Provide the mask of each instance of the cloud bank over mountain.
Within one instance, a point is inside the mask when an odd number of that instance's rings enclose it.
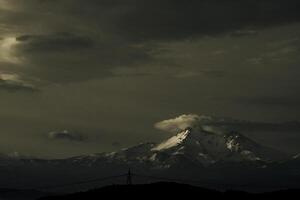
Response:
[[[174,118],[161,121],[154,124],[154,127],[160,130],[172,133],[177,133],[181,131],[185,130],[189,128],[201,128],[205,130],[212,129],[219,130],[223,129],[223,131],[256,131],[261,132],[259,131],[282,132],[300,132],[300,122],[289,122],[273,123],[269,123],[254,121],[239,120],[230,118],[224,118],[204,115],[190,114],[185,114]]]
[[[186,115],[182,115],[173,119],[164,120],[155,124],[155,126],[157,129],[173,133],[176,133],[180,131],[184,130],[188,128],[192,128],[194,126],[199,124],[200,120],[200,116],[199,116],[195,114],[188,114]]]

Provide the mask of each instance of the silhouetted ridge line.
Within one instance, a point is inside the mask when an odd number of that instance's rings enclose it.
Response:
[[[44,190],[51,189],[62,188],[70,186],[82,185],[85,184],[99,182],[116,179],[117,178],[124,177],[124,182],[128,185],[130,185],[134,183],[134,177],[141,178],[145,178],[154,180],[159,181],[164,181],[177,183],[194,184],[201,185],[206,184],[210,184],[210,182],[190,179],[186,179],[172,178],[159,176],[147,175],[139,174],[128,171],[128,173],[124,174],[110,176],[81,181],[68,183],[56,185],[41,186],[33,189],[38,190]],[[230,186],[237,186],[235,185],[229,184],[225,184],[223,185]],[[241,187],[245,187],[248,185],[238,185]],[[130,180],[130,181],[127,180],[131,179]]]
[[[65,187],[70,186],[79,185],[95,182],[99,182],[113,179],[121,177],[124,177],[128,175],[126,174],[120,174],[122,175],[109,176],[100,178],[92,179],[84,181],[81,181],[69,183],[58,185],[54,185],[44,186],[36,188],[34,188],[40,190],[47,189],[52,189]]]
[[[128,173],[124,174],[117,175],[98,178],[82,181],[75,182],[57,185],[53,185],[43,186],[35,188],[36,189],[40,190],[45,189],[52,189],[65,187],[69,186],[80,185],[94,182],[98,182],[115,179],[116,178],[124,177],[128,178],[129,172],[131,178],[135,177],[139,177],[151,179],[161,181],[180,182],[182,183],[187,182],[191,183],[195,183],[200,184],[204,182],[202,181],[200,181],[188,179],[179,179],[163,177],[146,175],[139,174],[133,173],[129,171]],[[131,179],[130,183],[127,180],[127,184],[133,184]]]
[[[207,189],[195,186],[190,185],[171,182],[158,182],[156,183],[147,184],[129,185],[113,185],[107,186],[97,189],[90,190],[85,192],[81,192],[59,196],[46,197],[40,199],[47,200],[71,200],[94,199],[102,199],[107,195],[111,198],[118,197],[131,199],[136,197],[140,199],[146,197],[150,197],[154,199],[158,197],[165,197],[175,199],[186,199],[190,195],[203,199],[207,198],[212,199],[218,198],[219,199],[227,198],[240,200],[241,199],[248,200],[257,199],[255,200],[278,199],[276,198],[284,199],[290,196],[299,196],[300,190],[286,190],[276,191],[264,193],[253,193],[238,191],[226,191],[224,192],[212,189]]]
[[[46,189],[50,189],[61,188],[70,186],[86,184],[94,182],[98,182],[115,179],[115,178],[126,177],[127,179],[126,183],[129,185],[133,183],[131,182],[135,181],[131,179],[134,177],[138,177],[151,179],[159,181],[166,181],[182,183],[188,183],[203,184],[203,181],[194,180],[188,179],[182,179],[170,178],[158,176],[145,175],[133,173],[130,170],[128,173],[124,174],[117,175],[113,176],[109,176],[105,177],[92,179],[88,180],[75,182],[57,185],[53,185],[43,186],[35,188],[36,189],[41,190]],[[130,176],[130,182],[128,182],[128,176]]]
[[[203,184],[203,181],[194,180],[188,179],[181,179],[171,178],[163,177],[153,176],[145,175],[137,174],[133,173],[132,176],[147,178],[157,180],[164,181],[179,182],[187,182],[192,183]]]

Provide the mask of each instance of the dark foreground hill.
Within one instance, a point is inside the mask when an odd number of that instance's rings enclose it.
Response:
[[[60,196],[44,197],[39,200],[83,200],[103,199],[108,197],[111,198],[120,198],[124,199],[131,198],[137,198],[141,199],[150,198],[185,198],[192,197],[196,199],[211,198],[219,198],[242,199],[268,199],[294,197],[299,197],[300,193],[300,190],[285,190],[267,193],[257,194],[253,194],[245,192],[234,191],[230,191],[222,192],[216,190],[204,189],[202,188],[184,184],[164,182],[157,183],[140,185],[114,185],[92,190],[85,192],[76,193],[67,195]]]
[[[36,190],[27,190],[9,189],[2,189],[4,188],[0,189],[0,200],[32,200],[40,198],[46,196],[48,196],[52,193],[38,191]]]

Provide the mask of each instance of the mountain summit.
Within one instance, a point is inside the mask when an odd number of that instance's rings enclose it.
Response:
[[[257,161],[268,162],[279,161],[286,158],[285,154],[265,146],[261,145],[237,132],[231,131],[226,131],[210,126],[200,126],[192,128],[188,128],[185,130],[157,145],[151,150],[157,154],[169,154],[170,157],[181,155],[189,159],[204,165],[206,166],[220,162],[238,162],[249,161],[253,162]]]
[[[236,131],[232,131],[223,125],[227,123],[238,123],[238,121],[221,119],[206,116],[184,115],[172,120],[165,120],[155,126],[159,128],[171,132],[179,131],[169,138],[157,144],[153,143],[143,143],[136,146],[120,150],[120,151],[99,155],[98,159],[102,160],[105,159],[112,163],[125,163],[129,165],[143,165],[153,169],[165,169],[189,164],[204,167],[215,166],[226,163],[229,164],[238,164],[251,163],[260,166],[265,166],[269,164],[284,160],[288,158],[286,154],[279,151],[258,143],[251,139]],[[93,162],[95,162],[95,157],[92,157]],[[218,125],[222,122],[222,126]]]
[[[188,179],[196,179],[212,186],[228,184],[234,184],[239,185],[244,184],[248,184],[250,180],[253,187],[259,188],[258,183],[268,185],[275,182],[279,185],[284,183],[289,184],[293,187],[299,183],[299,155],[292,158],[279,151],[258,143],[244,135],[241,131],[234,131],[233,126],[237,124],[246,124],[236,120],[220,119],[207,116],[187,115],[183,115],[174,119],[159,122],[155,126],[160,129],[172,133],[171,137],[159,143],[144,143],[114,152],[77,156],[65,159],[48,160],[22,157],[18,156],[0,156],[0,177],[1,175],[0,187],[15,187],[20,186],[17,184],[34,186],[70,182],[81,182],[88,177],[105,177],[108,175],[122,174],[130,168],[135,172],[148,175],[145,180],[139,180],[141,183],[148,182],[149,175],[159,175],[161,177],[166,177]],[[243,180],[239,179],[243,176]]]

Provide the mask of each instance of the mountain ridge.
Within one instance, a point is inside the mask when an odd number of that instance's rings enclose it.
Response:
[[[184,116],[175,119],[164,121],[158,125],[161,129],[175,131],[171,137],[159,143],[147,142],[113,152],[99,153],[87,155],[76,156],[64,159],[42,159],[26,157],[18,154],[11,156],[0,156],[0,187],[9,188],[22,188],[26,186],[34,188],[40,185],[54,185],[58,183],[77,182],[95,177],[105,177],[109,175],[123,174],[130,168],[136,172],[144,174],[155,175],[169,178],[194,179],[213,187],[224,187],[224,185],[234,185],[234,187],[239,187],[243,185],[248,185],[247,188],[283,187],[285,185],[293,187],[299,185],[300,177],[300,166],[299,157],[293,157],[259,143],[245,136],[241,132],[233,131],[227,127],[208,124],[206,122],[216,120],[208,117],[202,118],[201,124],[196,116]],[[139,183],[148,182],[148,179],[138,180]],[[218,120],[223,122],[227,120]]]

